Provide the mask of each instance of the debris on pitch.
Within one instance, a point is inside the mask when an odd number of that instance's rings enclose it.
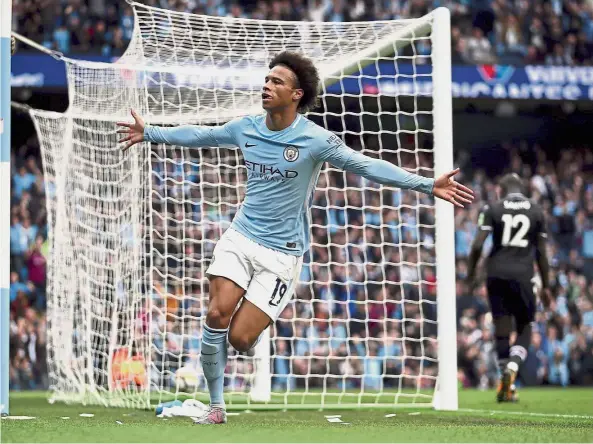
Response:
[[[395,417],[397,415],[394,413],[390,413],[392,414],[387,414],[386,413],[385,418],[387,418]]]
[[[70,417],[68,416],[64,416],[60,418],[64,420],[70,419]]]
[[[178,400],[159,404],[154,411],[159,418],[172,417],[199,417],[206,411],[207,407],[200,401],[192,399],[188,399],[182,402]]]
[[[412,412],[408,413],[408,415],[413,416],[420,415],[420,412]]]
[[[122,424],[124,423],[118,420],[115,421],[115,422],[120,425],[124,425]]]
[[[337,418],[336,417],[332,418],[326,418],[328,422],[337,423],[338,423],[342,422],[341,418]]]
[[[325,415],[325,417],[328,422],[335,423],[339,423],[345,425],[350,425],[350,423],[343,422],[341,419],[341,416],[343,415]]]
[[[83,413],[78,416],[83,417],[87,417],[89,418],[94,417],[94,414],[87,413]]]

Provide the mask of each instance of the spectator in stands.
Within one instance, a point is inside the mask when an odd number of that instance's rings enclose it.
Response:
[[[43,244],[43,237],[38,236],[26,256],[28,271],[28,279],[35,287],[35,305],[40,309],[45,309],[46,267],[46,260],[41,251]]]
[[[21,166],[19,170],[18,174],[13,177],[13,194],[15,198],[20,199],[22,195],[23,191],[30,190],[36,179],[35,175],[27,170],[26,166]]]
[[[547,55],[545,61],[547,65],[568,66],[572,65],[572,58],[569,53],[567,53],[561,43],[556,43],[553,45],[553,49],[552,53]]]
[[[483,31],[479,28],[475,27],[472,31],[471,36],[467,38],[464,56],[469,63],[478,64],[487,64],[494,63],[495,59],[490,41],[484,36]]]
[[[332,22],[386,20],[419,17],[440,6],[450,8],[452,15],[453,60],[457,63],[493,63],[498,59],[504,63],[545,63],[554,65],[591,64],[593,36],[593,7],[587,2],[544,1],[540,0],[514,2],[510,0],[482,1],[450,0],[397,0],[390,1],[346,0],[265,0],[242,2],[220,0],[186,1],[144,0],[147,5],[176,11],[221,16],[253,18],[263,20],[307,20]],[[89,51],[113,57],[121,56],[132,37],[133,29],[133,14],[127,5],[115,3],[108,6],[94,0],[70,0],[63,5],[56,4],[54,0],[32,0],[25,2],[13,1],[17,31],[48,47],[64,53]]]

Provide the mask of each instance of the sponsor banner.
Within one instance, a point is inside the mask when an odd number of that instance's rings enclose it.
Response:
[[[593,67],[543,66],[529,66],[519,67],[496,65],[479,65],[477,66],[454,66],[452,72],[452,95],[456,98],[528,99],[545,100],[593,100]],[[376,81],[370,80],[363,82],[363,90],[372,91],[387,95],[432,95],[431,66],[397,66],[385,64],[381,67],[381,74]]]
[[[593,67],[543,66],[530,66],[518,67],[499,65],[458,66],[452,68],[452,91],[455,98],[533,99],[540,100],[593,100]],[[354,74],[327,86],[327,92],[335,94],[343,93],[356,94],[413,95],[428,96],[432,94],[431,66],[383,62],[365,67],[361,73]],[[197,67],[172,68],[164,72],[147,71],[139,74],[137,80],[146,82],[149,88],[153,85],[158,86],[164,82],[174,85],[248,89],[259,89],[266,69],[250,69],[196,66]],[[11,82],[13,87],[54,88],[63,88],[67,86],[65,64],[48,56],[18,54],[13,56]],[[113,58],[101,56],[84,56],[85,60],[100,62],[112,62]],[[120,74],[124,80],[133,80],[133,72],[121,68]]]
[[[11,58],[11,86],[17,88],[23,87],[42,88],[67,88],[66,70],[66,66],[64,62],[55,59],[49,56],[33,54],[20,54],[18,53]],[[84,60],[99,62],[111,62],[113,58],[102,56],[84,56]]]

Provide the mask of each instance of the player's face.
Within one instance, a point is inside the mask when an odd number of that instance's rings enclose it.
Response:
[[[298,87],[295,74],[285,66],[278,65],[271,69],[266,77],[262,92],[262,106],[267,111],[279,110],[285,108],[298,104],[303,94],[303,90]]]

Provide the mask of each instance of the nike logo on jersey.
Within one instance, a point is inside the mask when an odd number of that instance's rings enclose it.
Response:
[[[246,142],[245,144],[245,148],[248,148],[256,146],[256,144],[250,144]]]

